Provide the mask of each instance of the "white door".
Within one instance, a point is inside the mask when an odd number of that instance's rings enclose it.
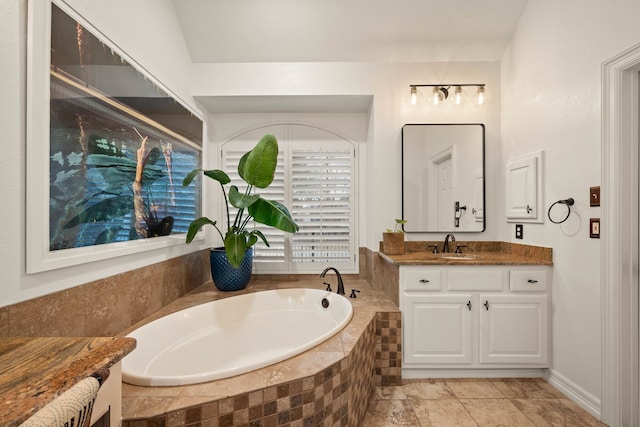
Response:
[[[403,310],[405,327],[403,327],[404,335],[404,364],[470,364],[473,360],[472,346],[473,342],[472,328],[473,322],[472,310],[476,310],[474,301],[471,294],[452,295],[406,296]]]
[[[479,345],[479,363],[484,364],[533,364],[548,365],[548,298],[544,295],[499,295],[485,294],[480,296]]]
[[[453,176],[452,169],[453,165],[451,157],[437,164],[438,176],[438,205],[439,209],[438,216],[438,230],[449,231],[454,229],[454,218],[453,195]]]

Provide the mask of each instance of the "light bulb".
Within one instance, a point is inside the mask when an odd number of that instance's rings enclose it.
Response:
[[[459,105],[463,104],[466,98],[466,94],[463,91],[461,86],[456,86],[454,93],[454,104]]]
[[[421,103],[422,99],[422,93],[416,89],[418,88],[414,86],[410,86],[410,93],[407,99],[407,103],[412,107],[417,105]]]
[[[485,91],[485,90],[484,86],[478,86],[477,91],[474,97],[474,102],[475,100],[476,105],[480,106],[486,104],[488,101],[488,97]]]

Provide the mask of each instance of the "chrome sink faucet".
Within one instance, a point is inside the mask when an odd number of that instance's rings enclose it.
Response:
[[[337,269],[333,267],[327,267],[320,275],[321,278],[324,278],[326,274],[329,270],[333,270],[335,273],[337,277],[338,281],[338,288],[336,292],[341,295],[345,295],[344,285],[343,280],[341,275]]]
[[[449,248],[449,242],[454,243],[456,242],[455,237],[454,235],[450,233],[451,234],[447,234],[444,240],[442,253],[447,253],[451,252]]]

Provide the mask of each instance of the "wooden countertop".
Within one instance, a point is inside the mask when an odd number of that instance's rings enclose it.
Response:
[[[119,337],[13,337],[11,338],[0,338],[0,425],[5,426],[18,425],[55,398],[81,380],[98,370],[111,367],[134,349],[136,344],[134,339]]]

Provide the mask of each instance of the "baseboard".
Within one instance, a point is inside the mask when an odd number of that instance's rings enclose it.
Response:
[[[409,379],[442,378],[531,378],[544,377],[544,369],[490,369],[410,369],[402,368],[402,379]]]
[[[601,400],[586,391],[565,377],[555,370],[550,370],[550,373],[545,378],[547,382],[556,388],[577,404],[599,420],[601,419]]]

